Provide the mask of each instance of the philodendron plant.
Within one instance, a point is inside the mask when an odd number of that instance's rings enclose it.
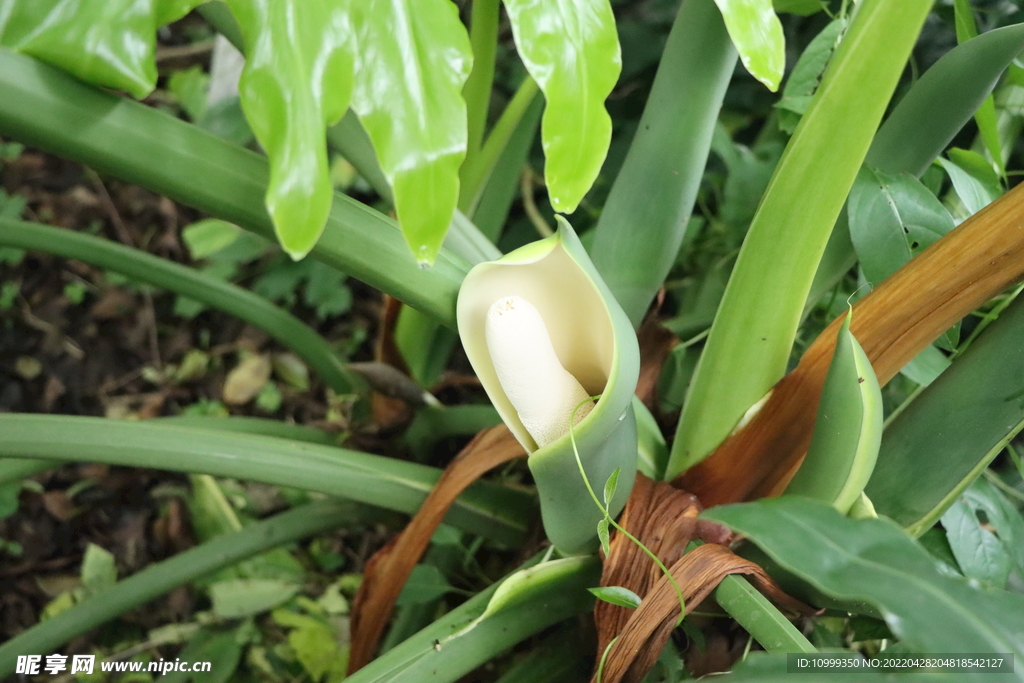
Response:
[[[75,259],[240,317],[292,351],[338,396],[367,406],[371,388],[400,397],[415,417],[389,447],[420,462],[349,450],[326,431],[266,419],[169,416],[143,422],[0,412],[0,493],[16,502],[23,479],[62,462],[93,462],[194,472],[192,501],[211,496],[224,533],[96,592],[69,592],[47,618],[0,646],[0,679],[65,644],[182,584],[194,584],[212,606],[179,631],[188,649],[163,656],[221,661],[220,678],[337,681],[345,675],[349,641],[336,628],[348,607],[331,572],[290,560],[290,580],[269,579],[241,560],[348,523],[396,521],[380,509],[416,515],[404,536],[369,560],[352,611],[352,682],[459,680],[489,660],[486,681],[642,681],[650,669],[672,683],[734,665],[731,681],[789,680],[784,653],[968,652],[1018,665],[983,680],[1023,680],[1024,642],[1024,466],[1012,440],[1024,424],[1024,300],[1017,297],[1024,274],[1024,189],[1009,186],[1021,171],[1024,23],[1012,3],[988,3],[979,26],[969,0],[682,0],[669,24],[664,2],[592,0],[365,0],[108,0],[0,0],[0,135],[142,186],[232,223],[206,223],[219,249],[193,250],[195,264],[180,264],[82,230],[40,225],[50,207],[0,199],[0,302],[15,301],[6,275],[24,249]],[[242,243],[239,227],[278,242],[289,257],[315,259],[334,287],[350,275],[390,295],[374,360],[394,365],[367,375],[304,318],[243,287],[265,260],[232,261],[232,276],[218,269]],[[189,30],[216,31],[246,58],[241,79],[221,103],[206,100],[204,69],[167,82],[152,107],[136,102],[158,86],[156,29],[183,16]],[[331,497],[261,521],[241,519],[212,476],[262,482]],[[455,330],[490,404],[442,405],[432,385],[454,356]],[[437,445],[477,434],[443,471],[421,464]],[[588,645],[594,628],[573,617],[593,609],[600,650]],[[880,672],[892,681],[932,680],[929,673]],[[543,161],[548,202],[539,201],[537,165]],[[508,477],[473,482],[499,464]],[[27,319],[35,297],[17,299]],[[329,583],[334,593],[301,595]]]
[[[597,525],[604,515],[591,499],[593,486],[603,487],[615,471],[628,474],[636,472],[637,432],[632,400],[639,374],[638,340],[627,317],[601,278],[572,228],[561,216],[556,234],[518,249],[495,261],[478,264],[465,278],[458,300],[459,333],[472,366],[502,419],[529,454],[528,464],[536,482],[546,534],[557,548],[571,555],[596,549]],[[631,479],[628,475],[606,503],[612,515],[618,515],[629,495]],[[586,481],[577,463],[580,457]]]

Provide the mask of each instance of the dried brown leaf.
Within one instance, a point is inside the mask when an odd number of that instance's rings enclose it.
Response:
[[[884,385],[909,361],[956,322],[988,300],[1024,278],[1024,185],[1019,185],[956,228],[887,279],[854,306],[851,329],[871,361],[880,383]],[[799,466],[809,444],[824,380],[834,349],[837,331],[844,315],[827,327],[805,353],[798,366],[775,386],[768,400],[750,422],[723,442],[713,454],[684,473],[676,481],[680,487],[694,492],[709,506],[779,494]]]
[[[675,590],[667,577],[662,576],[644,598],[640,606],[633,611],[609,653],[603,674],[602,683],[639,683],[654,664],[674,628],[680,613],[680,607]],[[778,604],[797,613],[809,611],[807,607],[786,595],[759,566],[736,555],[726,547],[715,544],[704,544],[680,557],[669,569],[683,593],[688,612],[707,597],[728,574],[745,574],[768,597]]]
[[[351,647],[349,657],[349,674],[355,672],[371,660],[397,599],[413,568],[417,564],[435,531],[453,502],[464,489],[490,469],[516,458],[525,456],[525,451],[503,424],[480,432],[450,463],[417,513],[401,533],[371,558],[365,569],[364,577],[353,603],[351,621]]]

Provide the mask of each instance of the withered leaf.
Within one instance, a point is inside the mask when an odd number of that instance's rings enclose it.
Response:
[[[447,467],[417,513],[402,532],[374,555],[367,564],[362,582],[353,602],[351,620],[351,647],[349,657],[349,674],[355,672],[371,660],[402,588],[427,547],[432,536],[453,502],[464,489],[489,470],[501,464],[525,455],[523,448],[503,424],[482,431],[465,447]]]
[[[957,321],[994,296],[1024,278],[1024,230],[1019,229],[1024,208],[1024,185],[1020,185],[988,205],[897,271],[854,305],[851,329],[870,360],[882,386],[909,361]],[[749,500],[780,493],[799,466],[809,444],[823,384],[834,349],[837,330],[844,316],[839,317],[819,335],[803,356],[798,366],[775,386],[768,401],[745,427],[735,432],[721,444],[713,454],[678,477],[676,484],[697,494],[706,506]]]

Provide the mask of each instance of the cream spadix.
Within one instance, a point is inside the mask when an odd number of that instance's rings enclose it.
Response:
[[[593,402],[583,403],[589,396],[578,380],[562,366],[553,347],[547,327],[537,309],[526,299],[514,295],[501,298],[492,304],[487,315],[485,331],[486,342],[499,383],[515,409],[523,425],[539,446],[544,446],[567,433],[571,418],[576,425],[593,410]],[[577,405],[581,407],[572,415]]]
[[[596,546],[596,524],[603,517],[585,487],[567,430],[574,407],[591,395],[601,398],[580,408],[573,434],[587,478],[598,492],[616,469],[622,476],[608,510],[616,516],[626,502],[636,469],[637,431],[632,402],[639,371],[639,349],[632,325],[592,264],[579,239],[560,216],[557,234],[522,247],[496,261],[477,264],[462,282],[457,305],[458,326],[464,349],[486,393],[508,427],[529,453],[528,463],[537,487],[545,530],[552,543],[565,554],[590,553]]]

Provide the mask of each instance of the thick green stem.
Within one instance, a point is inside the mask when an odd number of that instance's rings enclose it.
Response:
[[[728,436],[749,408],[758,402],[785,373],[802,312],[824,249],[933,0],[862,0],[848,32],[836,52],[809,107],[778,164],[746,236],[695,373],[680,418],[666,476],[671,479],[708,455]]]
[[[471,14],[470,38],[473,54],[473,68],[462,90],[467,109],[468,141],[466,163],[470,161],[480,149],[484,136],[494,75],[500,6],[499,0],[473,0]]]
[[[265,436],[177,426],[168,423],[122,421],[98,418],[0,413],[0,453],[1,457],[83,461],[201,473],[295,487],[342,497],[411,514],[417,511],[441,473],[435,468],[359,452]],[[533,515],[534,502],[528,494],[487,482],[474,483],[453,505],[445,521],[455,526],[513,547],[522,541]]]
[[[305,537],[328,531],[350,521],[372,521],[376,513],[361,506],[339,501],[322,501],[289,511],[246,527],[240,531],[220,537],[147,568],[73,607],[36,625],[0,646],[0,680],[14,674],[18,655],[56,653],[64,643],[122,614],[162,595],[176,587],[185,584],[271,548]]]
[[[137,280],[176,292],[238,317],[263,330],[283,345],[295,351],[337,393],[350,393],[353,387],[353,379],[329,343],[299,319],[260,296],[235,285],[211,277],[199,271],[159,257],[84,233],[37,224],[0,218],[0,245],[44,252],[81,261],[123,274]]]
[[[138,184],[274,239],[273,226],[263,204],[269,174],[266,159],[152,108],[81,83],[59,70],[5,49],[0,51],[0,133]],[[455,327],[455,300],[469,263],[443,250],[432,268],[421,270],[394,221],[345,195],[337,194],[323,234],[311,255],[421,310],[449,326]]]
[[[767,652],[813,653],[818,651],[781,612],[742,576],[730,575],[722,580],[715,592],[715,597],[720,606],[738,622]]]
[[[594,264],[636,327],[673,265],[687,227],[707,161],[713,131],[737,58],[720,13],[712,0],[684,0],[669,37],[636,134],[599,219],[591,252]]]
[[[459,209],[465,213],[472,214],[495,166],[537,94],[539,89],[533,78],[527,76],[524,80],[494,127],[478,154],[463,164],[460,175],[461,183]]]

